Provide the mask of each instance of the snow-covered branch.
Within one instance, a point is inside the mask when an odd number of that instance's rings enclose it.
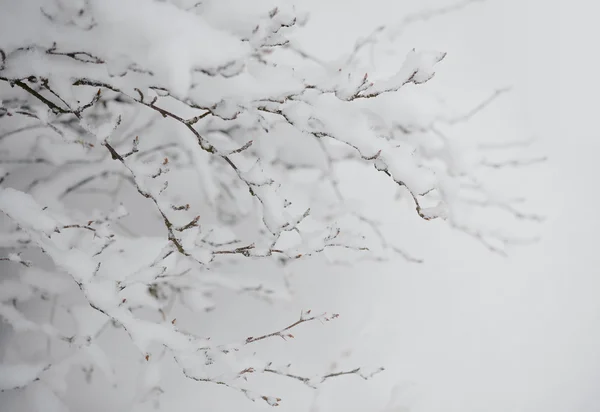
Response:
[[[444,129],[472,118],[496,98],[500,91],[462,116],[451,117],[436,113],[429,122],[405,123],[395,99],[433,79],[446,53],[408,49],[390,75],[364,70],[358,53],[386,28],[358,42],[341,68],[314,57],[294,41],[291,35],[307,20],[307,14],[274,1],[262,2],[251,10],[230,8],[220,2],[88,0],[32,0],[12,3],[10,19],[0,13],[0,205],[3,218],[0,234],[1,264],[9,268],[0,285],[0,315],[15,334],[36,332],[49,341],[45,359],[26,359],[0,366],[0,390],[20,389],[38,380],[60,386],[71,366],[84,364],[86,375],[100,369],[112,383],[114,373],[109,356],[104,351],[100,336],[109,329],[137,349],[135,360],[149,369],[136,400],[162,393],[159,376],[163,363],[171,359],[188,379],[228,387],[250,399],[277,406],[282,400],[247,387],[247,376],[260,373],[298,380],[313,388],[338,376],[355,375],[367,380],[384,369],[356,367],[308,377],[246,355],[249,347],[260,349],[261,341],[293,338],[298,325],[336,319],[337,314],[303,312],[298,320],[273,332],[227,341],[197,334],[196,323],[177,320],[173,312],[190,310],[195,316],[214,311],[216,290],[276,299],[290,299],[289,287],[279,275],[275,286],[265,283],[264,271],[277,273],[320,255],[350,264],[367,259],[376,261],[400,257],[413,264],[423,261],[410,253],[410,237],[403,247],[387,238],[386,225],[360,202],[380,202],[355,189],[356,180],[343,171],[349,165],[376,178],[379,185],[407,195],[416,221],[444,220],[501,255],[505,245],[523,241],[511,235],[475,225],[463,217],[473,208],[495,208],[519,220],[540,220],[489,190],[474,177],[478,168],[495,169],[522,166],[541,160],[480,158],[470,163]],[[24,308],[33,302],[54,313],[60,309],[68,321],[27,319]],[[294,65],[283,53],[291,51],[317,64],[317,69]],[[50,349],[54,344],[61,345],[60,357]],[[397,213],[404,213],[403,200],[397,201]],[[434,12],[405,22],[428,19]]]

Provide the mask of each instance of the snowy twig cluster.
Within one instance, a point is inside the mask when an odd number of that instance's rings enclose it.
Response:
[[[14,278],[1,279],[0,315],[16,333],[35,333],[69,348],[61,358],[49,350],[35,362],[9,363],[0,368],[0,390],[15,389],[45,376],[59,394],[67,370],[85,358],[110,377],[113,370],[97,339],[108,327],[122,328],[139,351],[140,358],[152,364],[160,354],[169,353],[187,378],[226,386],[275,406],[281,399],[246,388],[247,377],[260,372],[295,379],[313,388],[336,376],[352,374],[367,379],[382,369],[354,368],[308,378],[266,362],[238,357],[248,345],[270,338],[294,338],[290,329],[312,320],[329,321],[338,315],[303,312],[299,320],[283,329],[232,343],[220,342],[187,331],[168,315],[175,304],[200,313],[215,307],[210,295],[216,287],[255,293],[267,299],[279,293],[251,280],[253,274],[267,267],[281,267],[331,250],[331,259],[383,259],[395,254],[418,263],[419,259],[387,241],[376,220],[346,198],[340,164],[367,165],[410,197],[417,215],[424,220],[444,219],[500,253],[507,237],[465,225],[458,217],[464,205],[499,206],[520,217],[510,205],[493,197],[471,179],[458,150],[435,124],[418,127],[399,122],[392,110],[382,110],[382,99],[431,80],[445,53],[410,50],[391,77],[365,73],[357,57],[362,43],[336,63],[324,63],[302,51],[292,39],[294,31],[306,21],[307,15],[273,1],[206,1],[195,3],[180,1],[67,0],[27,1],[4,4],[0,24],[0,209],[5,216],[0,243],[9,252],[1,258],[17,272]],[[33,299],[47,301],[51,312],[64,310],[75,320],[71,331],[47,321],[31,321],[18,307]],[[147,379],[145,391],[158,391],[158,377]],[[102,315],[96,323],[89,315],[89,306]],[[464,198],[465,186],[479,197]],[[63,297],[75,295],[79,300],[74,304]]]

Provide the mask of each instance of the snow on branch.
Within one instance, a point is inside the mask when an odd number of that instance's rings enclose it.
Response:
[[[10,18],[0,14],[0,210],[3,216],[0,246],[6,249],[0,259],[12,276],[0,294],[0,316],[16,333],[37,333],[49,342],[45,360],[0,365],[0,390],[18,389],[46,376],[58,385],[72,366],[80,364],[114,378],[113,368],[99,337],[110,329],[138,350],[139,360],[151,370],[139,399],[163,391],[158,384],[162,362],[172,359],[188,379],[229,387],[245,397],[277,406],[282,400],[245,386],[247,375],[262,373],[298,380],[312,388],[338,376],[355,375],[367,380],[384,369],[357,367],[308,378],[249,356],[240,361],[248,347],[260,349],[259,342],[274,338],[291,339],[300,324],[332,321],[338,314],[302,312],[299,319],[280,330],[227,343],[189,332],[185,321],[176,320],[173,311],[189,311],[196,316],[215,310],[217,289],[275,300],[291,298],[290,288],[281,275],[283,269],[320,256],[350,264],[367,259],[377,261],[399,257],[413,264],[423,261],[387,237],[386,222],[373,217],[373,209],[357,203],[357,199],[378,207],[380,202],[355,188],[357,181],[345,172],[350,165],[376,179],[380,186],[407,195],[416,221],[444,220],[500,255],[506,246],[523,240],[461,219],[473,208],[499,210],[518,220],[540,220],[513,202],[491,192],[474,177],[478,168],[499,169],[534,164],[543,158],[495,159],[489,154],[497,148],[480,148],[488,154],[471,164],[443,128],[469,120],[495,99],[501,91],[458,118],[438,115],[430,123],[405,125],[400,103],[406,89],[423,87],[443,65],[444,53],[408,49],[389,76],[364,70],[359,51],[387,29],[379,28],[368,38],[358,42],[341,68],[315,58],[289,37],[308,17],[293,7],[266,1],[248,9],[243,1],[219,2],[88,0],[33,1],[11,4]],[[38,323],[25,316],[26,304],[40,304],[52,314],[49,323]],[[279,50],[290,50],[318,64],[315,70],[293,65]],[[55,311],[63,310],[75,328],[54,325]],[[56,343],[67,346],[68,357],[57,358],[50,348]],[[450,8],[407,19],[405,24],[454,10]],[[404,214],[402,200],[393,209]]]

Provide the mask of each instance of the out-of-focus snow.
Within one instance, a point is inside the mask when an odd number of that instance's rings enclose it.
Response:
[[[35,201],[31,195],[22,192],[11,188],[0,189],[0,210],[18,222],[22,227],[41,232],[50,235],[57,227],[57,222],[44,211],[42,206]]]

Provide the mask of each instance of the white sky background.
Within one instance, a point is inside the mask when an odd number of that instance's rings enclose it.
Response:
[[[436,90],[443,90],[448,102],[467,109],[499,86],[514,85],[514,91],[472,122],[479,131],[508,138],[534,136],[540,139],[536,149],[549,156],[548,164],[528,170],[511,182],[529,190],[529,197],[548,218],[541,230],[543,239],[538,245],[513,250],[508,261],[491,256],[470,240],[434,226],[431,233],[439,240],[430,247],[424,267],[387,267],[385,274],[369,272],[360,289],[369,291],[376,302],[362,344],[365,352],[373,358],[372,347],[384,358],[389,371],[364,388],[364,396],[356,396],[364,382],[335,384],[329,399],[322,402],[331,410],[364,411],[374,402],[380,405],[394,381],[402,386],[399,399],[414,412],[600,411],[600,279],[596,237],[600,230],[596,210],[595,177],[600,174],[596,121],[599,61],[590,41],[600,33],[594,20],[599,8],[589,1],[493,0],[471,6],[462,12],[415,26],[404,34],[403,45],[448,51],[447,59],[441,64],[434,82]],[[330,28],[315,42],[324,56],[351,48],[356,36],[366,35],[377,24],[398,22],[406,10],[451,3],[443,0],[417,2],[384,0],[332,2],[311,0],[304,3],[316,6],[310,28]],[[394,286],[382,291],[370,287],[379,276]],[[370,392],[379,393],[374,401]]]

